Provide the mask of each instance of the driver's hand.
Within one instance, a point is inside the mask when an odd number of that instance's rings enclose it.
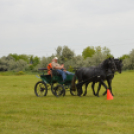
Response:
[[[62,64],[61,67],[64,68],[64,64]]]

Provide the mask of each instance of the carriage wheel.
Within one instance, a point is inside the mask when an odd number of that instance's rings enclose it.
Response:
[[[47,95],[47,90],[48,92],[46,84],[42,81],[38,81],[40,82],[37,82],[34,88],[35,95],[39,97],[42,97]]]
[[[58,97],[62,95],[65,96],[65,90],[63,86],[64,85],[61,85],[57,83],[53,83],[51,87],[51,90],[53,94],[54,95]]]

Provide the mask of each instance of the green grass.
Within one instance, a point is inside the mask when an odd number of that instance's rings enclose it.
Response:
[[[17,71],[19,72],[13,71],[0,71],[0,76],[6,76],[19,75],[25,75],[23,74],[27,75],[31,75],[35,74],[36,76],[37,72],[29,71]]]
[[[102,96],[102,93],[106,90],[102,87],[99,98],[93,96],[90,86],[90,84],[88,88],[88,92],[87,96],[83,97],[71,96],[68,90],[65,97],[58,98],[52,95],[50,91],[48,91],[48,95],[45,97],[36,97],[33,90],[35,83],[40,80],[33,75],[11,76],[0,76],[0,134],[133,134],[134,132],[134,71],[128,71],[121,74],[116,74],[113,83],[113,92],[115,95],[113,100],[106,100],[106,96]]]

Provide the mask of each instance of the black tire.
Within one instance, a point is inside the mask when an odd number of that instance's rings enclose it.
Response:
[[[61,96],[65,96],[65,90],[63,86],[64,85],[61,85],[57,83],[53,83],[51,87],[52,94],[58,97]]]
[[[34,91],[36,96],[41,97],[46,96],[48,91],[47,86],[43,81],[40,81],[36,83],[34,89]]]

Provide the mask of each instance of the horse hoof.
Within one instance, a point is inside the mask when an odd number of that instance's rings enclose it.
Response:
[[[103,96],[107,94],[105,93],[103,93]]]
[[[97,94],[93,94],[97,97],[101,97]]]
[[[77,94],[78,97],[81,97],[81,94]]]

